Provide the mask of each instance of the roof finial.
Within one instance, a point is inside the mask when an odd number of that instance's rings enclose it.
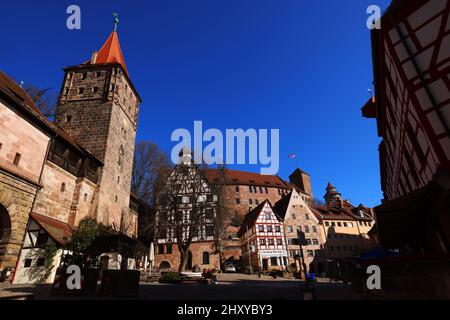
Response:
[[[115,16],[114,21],[114,27],[113,31],[116,32],[117,30],[118,25],[119,21],[118,15],[117,13],[113,13],[114,18]]]

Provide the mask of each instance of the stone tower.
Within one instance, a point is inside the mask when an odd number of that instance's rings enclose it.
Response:
[[[309,195],[313,197],[312,189],[310,179],[310,175],[307,173],[298,168],[289,176],[289,179],[290,183],[294,185],[302,191]]]
[[[325,202],[326,200],[327,205],[329,205],[334,202],[335,203],[339,204],[342,199],[342,197],[341,195],[331,183],[328,183],[326,190],[326,194],[324,196]]]
[[[96,192],[92,202],[95,207],[93,211],[97,221],[113,226],[117,230],[122,230],[126,218],[130,213],[129,208],[131,181],[138,113],[141,100],[130,79],[120,46],[116,27],[98,52],[94,52],[89,60],[79,65],[64,68],[65,74],[56,112],[55,122],[73,137],[75,141],[91,152],[103,162],[103,166]]]

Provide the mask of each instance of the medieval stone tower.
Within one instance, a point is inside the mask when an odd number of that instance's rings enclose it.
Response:
[[[89,60],[79,65],[64,68],[65,75],[56,112],[55,122],[73,137],[78,143],[91,152],[103,162],[103,166],[96,192],[92,200],[92,215],[96,217],[97,221],[113,226],[116,230],[122,230],[130,213],[129,208],[131,181],[138,113],[141,100],[130,79],[120,47],[118,35],[115,29],[98,52],[94,52]]]

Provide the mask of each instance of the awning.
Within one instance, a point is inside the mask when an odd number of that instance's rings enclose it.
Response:
[[[68,224],[56,219],[55,219],[35,213],[31,213],[31,218],[50,235],[50,237],[54,239],[57,243],[61,245],[65,245],[70,239],[74,230]]]

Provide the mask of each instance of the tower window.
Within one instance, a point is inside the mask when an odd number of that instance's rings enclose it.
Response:
[[[118,165],[122,167],[122,166],[124,162],[124,150],[123,146],[120,146],[119,151]]]
[[[99,72],[96,72],[96,76],[97,78],[101,76],[101,72],[97,71]]]
[[[83,94],[84,92],[84,88],[80,87],[78,90],[79,95],[80,94]]]
[[[65,183],[62,183],[61,186],[60,191],[63,192],[65,191],[65,187],[66,187]]]
[[[21,159],[21,155],[22,154],[16,153],[13,163],[15,166],[18,166]]]
[[[86,192],[84,195],[84,201],[87,201],[88,194]]]
[[[66,88],[65,91],[66,96],[68,93],[69,95],[69,90],[70,92],[69,88]]]
[[[81,76],[82,80],[83,80],[87,78],[87,73],[85,72],[83,73],[82,74],[82,78]]]
[[[120,183],[120,176],[118,176],[117,179],[117,183]]]
[[[92,90],[93,93],[97,93],[98,91],[98,87],[93,87]]]
[[[116,194],[115,198],[115,202],[119,201],[118,200],[118,196]]]
[[[66,122],[69,123],[71,122],[72,118],[72,116],[71,115],[67,115],[66,118]]]

